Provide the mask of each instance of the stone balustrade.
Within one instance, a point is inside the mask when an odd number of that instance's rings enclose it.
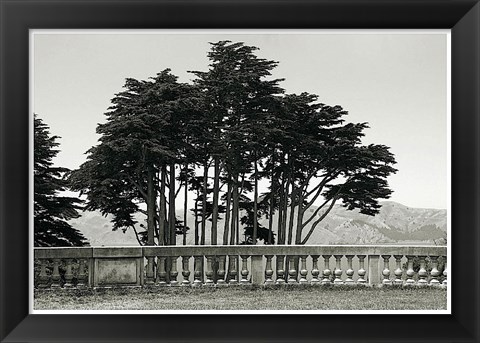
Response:
[[[124,286],[140,286],[149,287],[162,286],[217,287],[239,285],[292,285],[297,284],[362,286],[360,285],[407,286],[447,286],[447,269],[440,270],[438,262],[440,258],[446,261],[447,248],[443,246],[355,245],[312,245],[308,246],[264,245],[240,245],[236,246],[179,246],[38,248],[34,248],[35,268],[35,288],[74,288]],[[419,266],[418,273],[414,269],[414,259]]]

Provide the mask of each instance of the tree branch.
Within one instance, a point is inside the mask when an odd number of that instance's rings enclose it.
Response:
[[[313,233],[314,230],[318,224],[319,223],[322,221],[331,210],[333,207],[335,203],[338,198],[338,193],[336,196],[332,198],[333,200],[329,207],[321,217],[316,221],[313,224],[304,240],[303,239],[301,244],[305,244]]]
[[[140,193],[146,202],[147,201],[147,197],[148,198],[146,193],[143,189],[136,181],[131,178],[131,176],[127,176],[129,180],[137,189]]]

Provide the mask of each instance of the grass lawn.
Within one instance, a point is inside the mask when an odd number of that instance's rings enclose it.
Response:
[[[344,286],[331,287],[307,286],[263,288],[262,287],[247,287],[201,288],[166,287],[149,289],[129,288],[85,290],[35,290],[34,299],[34,310],[40,310],[443,310],[447,308],[447,293],[445,289],[433,288],[355,288]]]

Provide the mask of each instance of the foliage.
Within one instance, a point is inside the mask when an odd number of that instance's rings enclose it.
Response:
[[[79,212],[81,201],[77,198],[58,195],[61,192],[67,190],[67,182],[63,175],[69,171],[67,168],[55,167],[53,163],[53,159],[60,151],[56,148],[60,145],[56,141],[59,137],[50,134],[48,125],[43,122],[36,114],[34,117],[34,245],[39,247],[44,246],[81,246],[86,244],[86,239],[80,232],[72,227],[67,220],[79,217]]]

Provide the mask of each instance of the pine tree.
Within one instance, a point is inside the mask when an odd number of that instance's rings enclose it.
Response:
[[[67,182],[64,175],[70,171],[67,168],[55,167],[52,160],[60,151],[56,148],[60,145],[56,141],[59,137],[50,135],[48,124],[45,124],[35,113],[34,120],[34,246],[82,246],[86,244],[86,238],[77,230],[70,225],[67,221],[71,219],[79,217],[79,213],[81,200],[73,197],[60,196],[58,192],[67,191]]]

